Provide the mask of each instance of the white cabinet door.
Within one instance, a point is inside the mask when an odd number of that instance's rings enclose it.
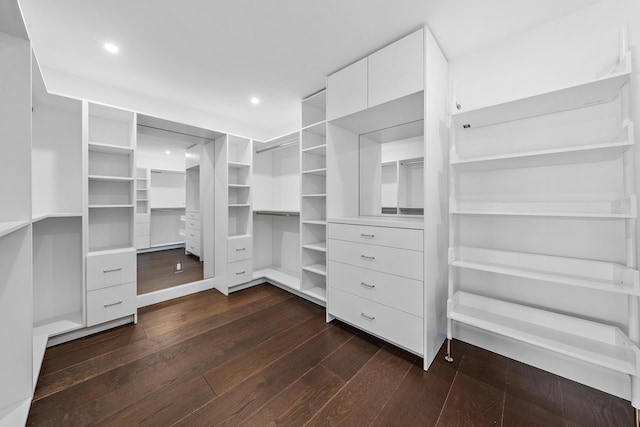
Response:
[[[327,111],[326,113],[328,121],[348,115],[363,110],[367,108],[367,57],[329,76],[327,82]]]
[[[424,87],[424,30],[421,29],[376,52],[368,57],[368,108],[421,91]]]

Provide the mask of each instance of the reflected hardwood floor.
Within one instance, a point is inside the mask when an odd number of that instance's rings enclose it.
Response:
[[[137,255],[137,290],[138,295],[164,289],[178,285],[189,283],[203,279],[203,262],[200,262],[198,258],[192,255],[186,255],[183,248],[143,253]],[[183,262],[183,273],[174,273],[175,266],[177,261]]]
[[[543,426],[547,427],[632,426],[632,410],[628,402],[459,341],[453,341],[454,364],[444,363],[442,350],[427,373],[421,369],[421,359],[336,321],[326,324],[324,309],[266,284],[225,296],[213,290],[139,309],[139,324],[129,325],[47,349],[28,421],[29,426],[139,425],[160,426],[196,426],[225,425],[258,426],[273,425],[306,426],[329,425],[356,426]]]

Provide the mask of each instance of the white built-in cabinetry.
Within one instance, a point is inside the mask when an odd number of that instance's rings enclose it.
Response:
[[[200,201],[201,197],[200,182],[200,173],[201,175],[200,163],[203,156],[203,145],[195,145],[188,149],[185,154],[186,185],[186,204],[185,227],[185,251],[201,258],[202,260],[202,243],[204,239],[202,237],[201,218]]]
[[[301,261],[302,265],[301,284],[301,291],[311,296],[322,303],[326,302],[326,260],[327,194],[327,186],[326,182],[327,168],[326,121],[326,89],[306,98],[302,102],[302,127],[300,135],[301,163],[301,210],[300,214],[301,230]]]
[[[624,51],[617,69],[610,75],[529,97],[469,111],[457,111],[452,114],[450,161],[450,220],[448,338],[456,337],[558,373],[607,391],[615,392],[615,381],[630,381],[630,398],[634,408],[640,406],[640,351],[637,346],[640,340],[638,309],[639,282],[636,261],[636,234],[637,202],[634,190],[634,134],[629,112],[630,53]],[[598,382],[603,368],[611,373],[608,381]],[[526,346],[527,352],[517,352],[518,346]]]
[[[136,229],[135,243],[136,249],[142,249],[149,248],[151,244],[150,235],[150,170],[147,168],[136,168],[136,182],[135,186],[136,196],[136,205],[135,218],[136,224],[135,231]]]
[[[33,317],[32,257],[31,142],[31,46],[23,29],[9,34],[2,31],[12,31],[12,28],[4,28],[0,24],[0,73],[3,82],[0,86],[0,142],[3,148],[3,154],[0,158],[0,178],[4,184],[0,188],[2,207],[0,211],[0,335],[3,341],[0,350],[0,425],[5,426],[23,425],[26,421],[33,390],[33,343],[32,339]],[[20,19],[20,12],[5,8],[2,13],[15,15],[15,19]]]
[[[135,224],[134,214],[135,206],[135,162],[136,120],[135,113],[91,103],[85,101],[82,108],[83,126],[83,142],[86,170],[85,204],[86,274],[86,325],[90,326],[129,316],[135,316],[137,312],[136,295],[136,277]]]
[[[215,213],[215,268],[217,287],[221,292],[228,294],[231,289],[252,281],[252,264],[251,251],[246,249],[252,247],[252,221],[253,217],[251,209],[252,198],[251,192],[252,143],[249,139],[232,135],[225,135],[215,140],[215,192],[216,196]]]

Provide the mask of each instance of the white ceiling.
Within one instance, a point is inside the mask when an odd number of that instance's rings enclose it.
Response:
[[[295,130],[299,125],[300,99],[324,87],[326,76],[425,24],[429,25],[449,61],[510,36],[595,3],[600,0],[351,0],[121,0],[99,1],[75,0],[19,0],[36,55],[48,85],[47,74],[64,74],[76,79],[79,86],[95,83],[137,94],[143,94],[179,108],[184,105],[218,119],[241,124],[242,132],[234,131],[263,141]],[[120,46],[120,54],[110,56],[102,47],[107,40]],[[262,101],[258,107],[248,103],[251,96],[259,96]]]

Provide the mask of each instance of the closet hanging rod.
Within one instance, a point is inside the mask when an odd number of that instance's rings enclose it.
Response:
[[[266,148],[262,149],[256,150],[256,154],[260,154],[260,153],[276,149],[283,148],[287,146],[299,143],[299,139],[294,139],[296,140],[293,140],[281,143],[281,144]]]
[[[156,130],[187,136],[200,139],[207,141],[213,141],[213,139],[195,135],[177,131],[165,129],[148,125],[140,124],[138,122],[137,126],[146,128]]]
[[[279,216],[292,217],[296,217],[300,215],[299,212],[291,211],[253,211],[258,215],[262,215]]]

